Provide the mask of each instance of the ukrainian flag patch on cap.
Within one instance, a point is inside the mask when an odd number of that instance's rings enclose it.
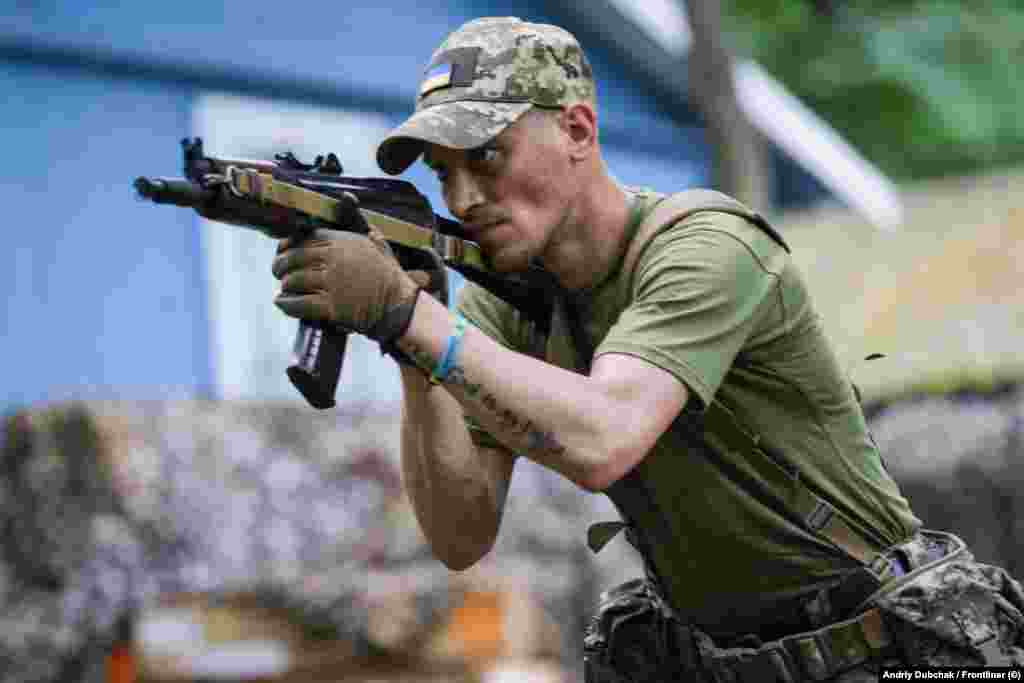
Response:
[[[435,90],[442,88],[447,87],[451,84],[453,68],[451,64],[447,63],[442,63],[434,66],[428,71],[421,85],[419,95],[422,97]]]

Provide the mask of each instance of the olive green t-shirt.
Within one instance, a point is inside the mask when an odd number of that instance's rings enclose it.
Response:
[[[687,448],[682,430],[713,401],[721,401],[768,449],[796,467],[804,481],[856,525],[869,531],[882,547],[907,539],[921,524],[885,470],[854,393],[827,340],[802,278],[786,250],[763,230],[744,218],[721,212],[699,212],[657,233],[638,259],[631,282],[617,268],[595,289],[572,295],[596,354],[623,354],[638,357],[674,375],[691,393],[683,413],[636,467],[675,539],[672,548],[659,548],[657,571],[668,583],[676,608],[710,630],[725,633],[757,632],[767,613],[836,578],[855,565],[830,543],[777,512],[758,483],[752,483],[729,459],[747,457],[740,453],[720,453],[713,459]],[[541,352],[535,328],[509,306],[477,285],[466,283],[456,305],[468,321],[505,346],[572,370],[577,357],[570,336],[554,328]],[[627,236],[660,196],[638,195]],[[467,422],[479,443],[495,444],[471,422]]]

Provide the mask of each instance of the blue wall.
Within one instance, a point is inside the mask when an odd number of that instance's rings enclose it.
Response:
[[[18,8],[0,9],[0,55],[38,47],[39,55],[56,53],[55,45],[100,59],[115,55],[136,63],[136,73],[145,74],[144,64],[167,67],[175,65],[235,77],[234,87],[255,86],[268,79],[323,86],[322,100],[362,100],[377,108],[391,106],[398,112],[410,109],[421,70],[443,37],[463,22],[483,15],[514,15],[528,20],[558,23],[574,29],[564,18],[542,10],[543,2],[526,0],[506,1],[466,0],[456,3],[433,0],[385,2],[360,7],[342,3],[281,4],[258,0],[242,4],[192,0],[179,0],[173,3],[24,3]],[[597,46],[585,46],[599,81],[599,102],[603,122],[612,137],[625,134],[637,145],[656,137],[668,154],[687,138],[629,76]],[[316,97],[304,89],[303,96]]]
[[[155,390],[209,392],[210,372],[206,339],[205,292],[201,277],[196,221],[186,212],[156,211],[134,200],[130,182],[140,163],[171,170],[181,164],[163,137],[182,136],[189,131],[189,98],[185,95],[97,77],[58,75],[42,70],[0,64],[0,92],[4,92],[5,163],[0,166],[0,202],[5,208],[5,264],[0,270],[0,287],[5,292],[4,379],[0,402],[21,403],[71,395],[151,395]]]

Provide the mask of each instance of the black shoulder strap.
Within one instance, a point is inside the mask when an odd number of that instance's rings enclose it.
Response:
[[[621,272],[626,274],[627,279],[622,288],[625,296],[632,290],[632,281],[637,263],[655,235],[661,231],[696,213],[707,211],[723,212],[743,217],[759,227],[789,253],[790,248],[781,235],[761,215],[729,196],[713,190],[701,189],[691,189],[667,196],[658,202],[639,226],[628,247],[622,263]]]

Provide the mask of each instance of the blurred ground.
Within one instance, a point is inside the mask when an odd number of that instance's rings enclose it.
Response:
[[[171,401],[51,405],[10,415],[4,426],[0,511],[5,541],[0,546],[0,661],[17,663],[0,669],[0,681],[95,680],[96,657],[108,649],[128,620],[139,662],[152,680],[233,676],[233,680],[321,680],[310,676],[397,676],[402,672],[441,676],[438,680],[497,680],[511,669],[535,672],[538,681],[551,680],[550,670],[578,673],[583,624],[600,589],[630,567],[601,568],[585,545],[587,521],[607,517],[568,482],[529,462],[516,468],[500,541],[485,560],[466,572],[450,572],[431,556],[399,483],[396,413],[366,409],[318,413],[294,404]],[[616,553],[610,548],[601,553],[604,564]]]

